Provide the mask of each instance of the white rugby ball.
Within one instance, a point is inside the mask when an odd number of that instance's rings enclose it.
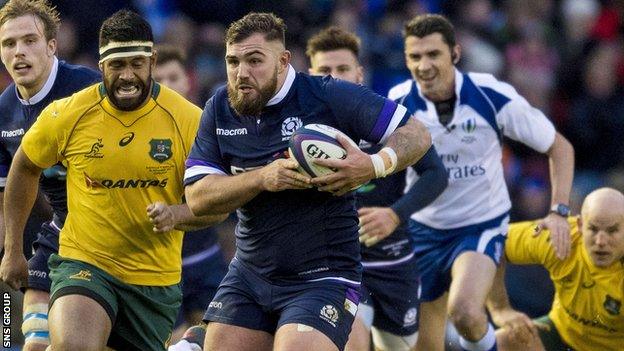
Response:
[[[339,130],[330,126],[321,124],[308,124],[298,129],[291,137],[289,143],[289,153],[299,164],[299,171],[311,177],[316,177],[334,173],[334,169],[315,164],[313,161],[317,159],[343,159],[347,157],[347,152],[336,138],[339,134],[346,138],[355,148],[358,145],[345,134]]]

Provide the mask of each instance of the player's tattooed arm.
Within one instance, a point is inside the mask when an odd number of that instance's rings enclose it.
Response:
[[[395,152],[397,156],[397,164],[395,172],[402,170],[418,161],[432,145],[431,136],[426,127],[419,121],[412,116],[405,125],[395,130],[389,137],[385,146],[392,148]],[[384,156],[384,162],[390,162],[390,160],[386,160]]]

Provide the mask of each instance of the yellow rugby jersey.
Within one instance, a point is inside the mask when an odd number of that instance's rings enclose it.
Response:
[[[163,234],[154,233],[146,209],[149,204],[159,201],[169,204],[180,204],[183,193],[184,163],[193,143],[199,123],[201,109],[166,87],[153,82],[151,97],[144,107],[134,111],[121,111],[113,107],[106,95],[104,87],[101,83],[87,88],[67,98],[53,102],[41,114],[22,140],[22,147],[27,156],[39,167],[46,168],[62,160],[67,167],[67,182],[68,216],[60,235],[59,255],[93,264],[126,283],[139,285],[162,286],[175,284],[180,281],[182,232],[176,230]]]
[[[570,256],[564,261],[559,260],[550,244],[548,233],[543,233],[536,237],[532,237],[537,221],[516,223],[510,225],[505,251],[510,262],[520,264],[541,264],[548,270],[555,287],[555,296],[549,316],[555,325],[565,343],[577,350],[615,351],[624,349],[624,309],[622,303],[624,296],[624,263],[619,261],[606,268],[595,267],[582,241],[582,236],[577,225],[577,218],[568,218],[571,227],[572,245]]]

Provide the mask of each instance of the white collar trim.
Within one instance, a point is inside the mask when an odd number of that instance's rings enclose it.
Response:
[[[36,104],[44,99],[48,94],[51,90],[55,81],[58,71],[58,66],[59,62],[56,56],[54,56],[54,60],[51,71],[44,85],[41,90],[29,99],[27,100],[21,98],[18,91],[16,85],[16,95],[20,102],[24,105],[32,105]]]
[[[282,86],[278,92],[267,102],[266,106],[270,106],[275,105],[282,101],[286,96],[292,86],[295,79],[296,75],[295,69],[289,64],[288,66],[288,70],[286,78]]]

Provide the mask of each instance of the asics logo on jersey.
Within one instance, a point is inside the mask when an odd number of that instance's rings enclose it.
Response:
[[[25,132],[23,128],[19,128],[21,129],[12,130],[8,131],[2,130],[0,135],[2,136],[0,137],[14,137],[21,136],[25,134]]]
[[[124,147],[130,143],[134,138],[135,134],[132,132],[128,132],[119,142],[119,146]]]
[[[227,129],[218,128],[217,127],[216,132],[217,135],[230,136],[247,135],[248,133],[247,128]]]

